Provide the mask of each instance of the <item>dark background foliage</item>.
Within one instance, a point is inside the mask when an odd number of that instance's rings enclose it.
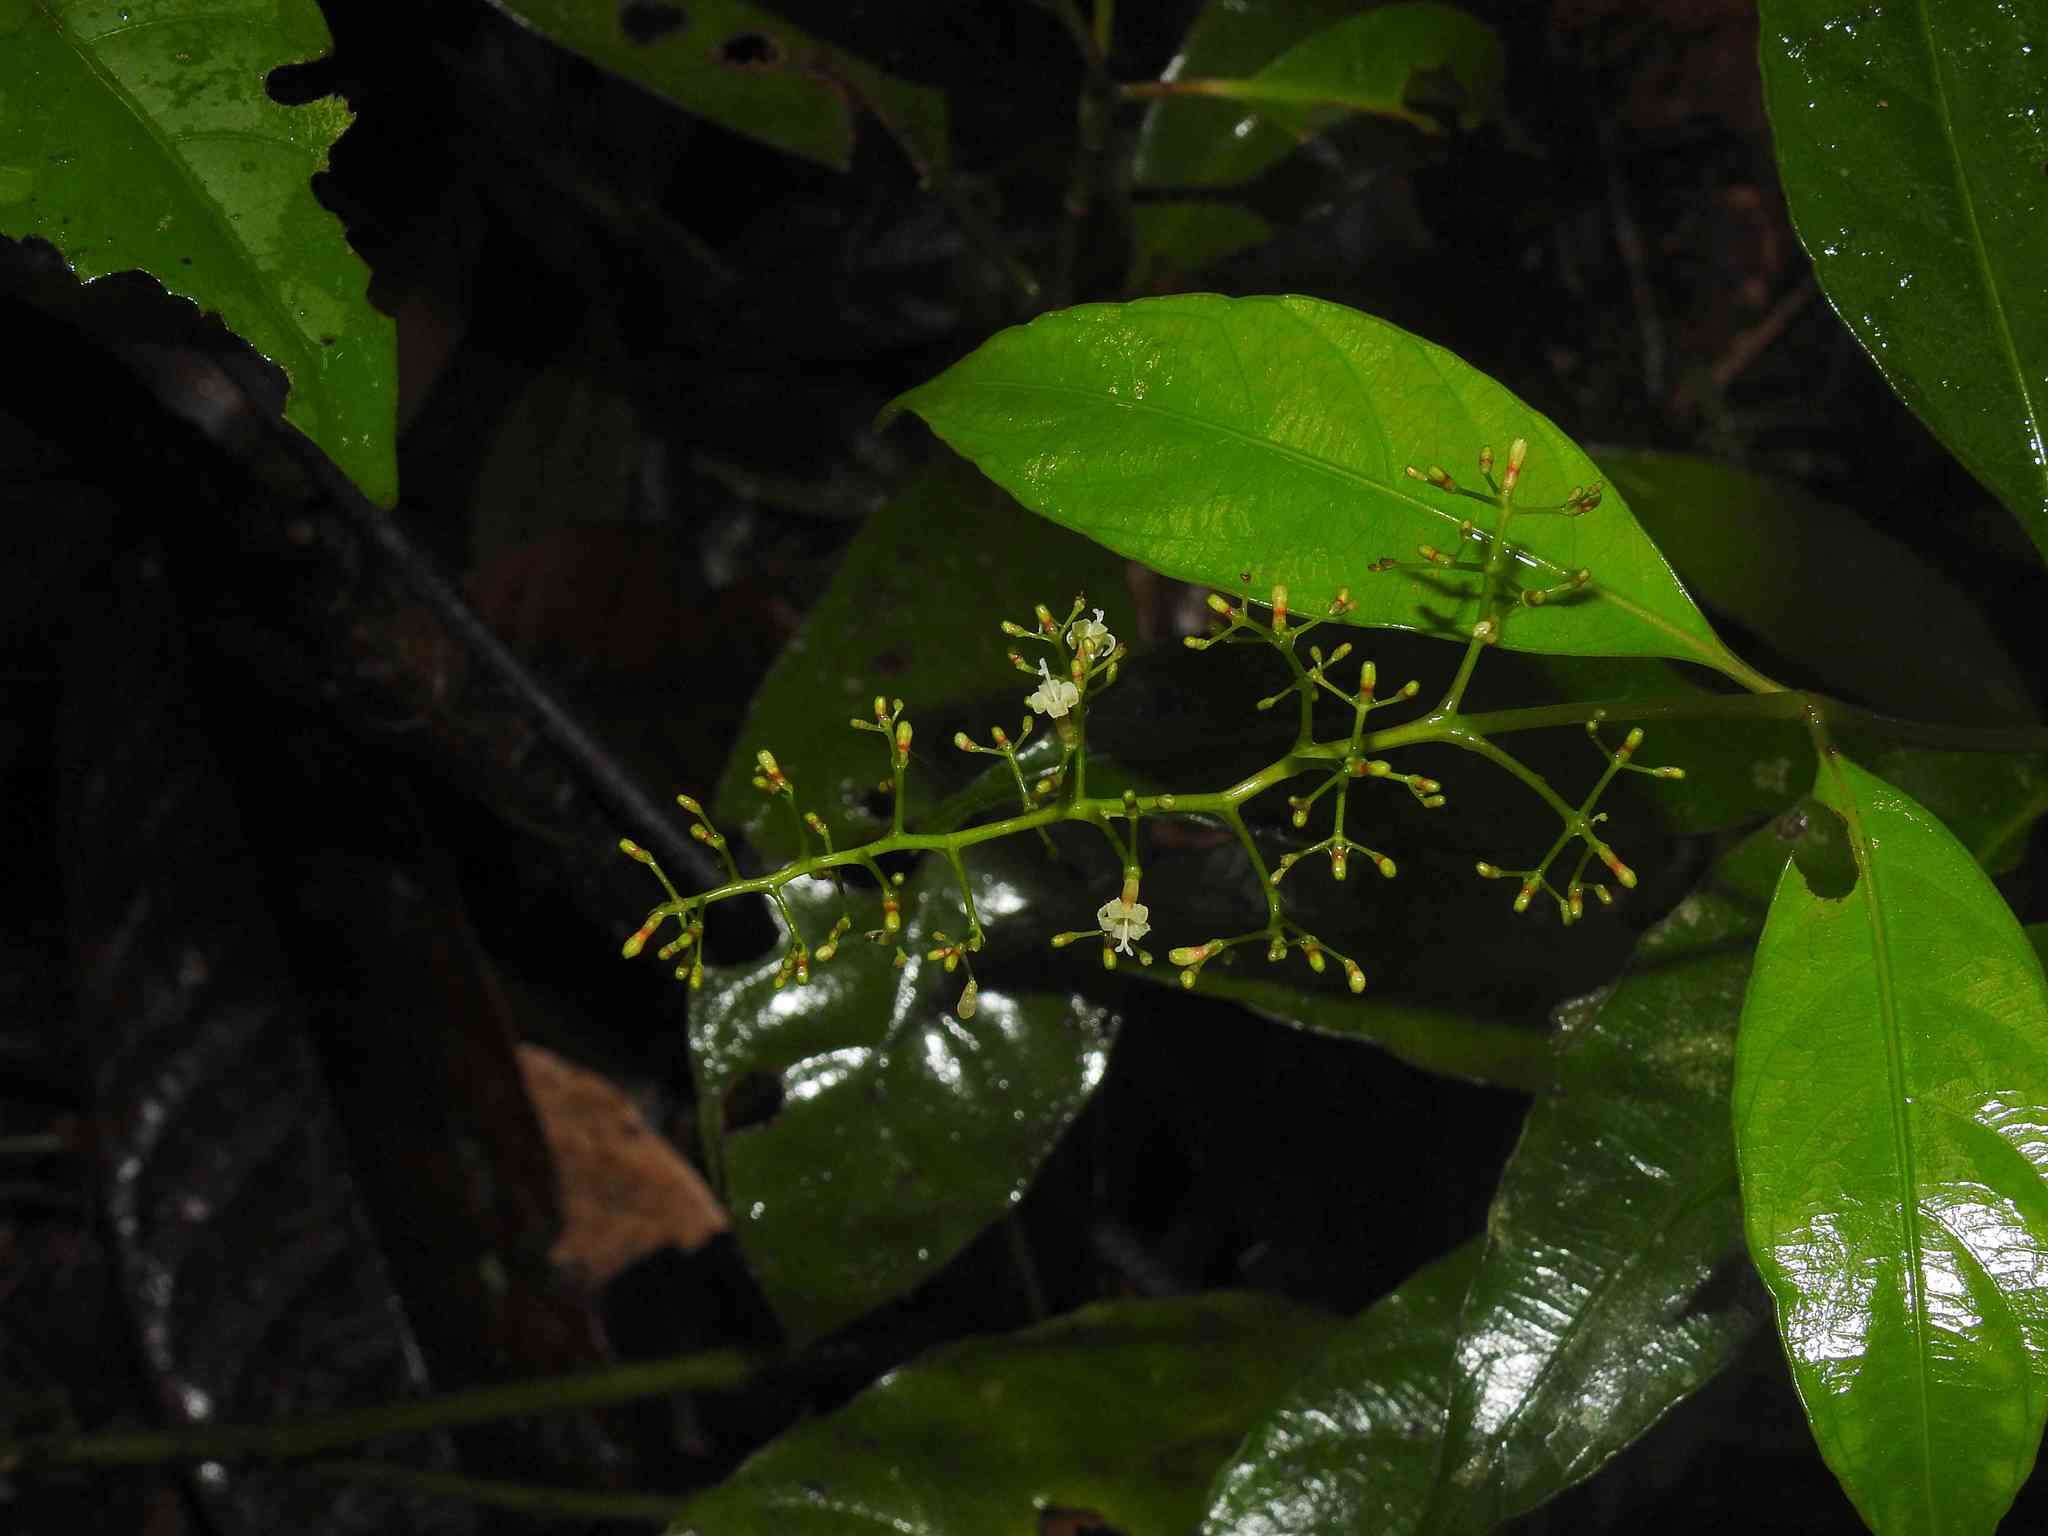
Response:
[[[375,299],[400,325],[402,532],[307,488],[261,416],[279,383],[225,335],[137,278],[77,289],[46,247],[1,245],[0,804],[8,871],[0,931],[0,1411],[26,1424],[144,1422],[214,1395],[262,1417],[774,1336],[730,1238],[658,1231],[600,1282],[549,1262],[566,1213],[518,1042],[601,1071],[681,1146],[694,1136],[679,987],[612,956],[646,895],[638,870],[608,854],[631,797],[715,782],[749,697],[863,516],[937,448],[914,426],[876,434],[875,410],[1020,315],[997,267],[870,124],[845,175],[808,165],[679,114],[475,4],[327,2],[335,54],[272,80],[280,100],[341,92],[358,114],[319,189],[373,269]],[[1368,125],[1318,140],[1259,183],[1251,199],[1279,237],[1181,286],[1310,293],[1363,307],[1449,346],[1589,441],[1692,448],[1776,472],[1866,512],[2020,628],[1996,573],[2028,553],[1990,502],[1898,403],[1817,294],[1776,187],[1755,64],[1755,15],[1740,0],[1490,2],[1509,57],[1507,121],[1443,146]],[[1524,1102],[1204,1003],[1111,986],[1123,1029],[1108,1079],[1016,1212],[1044,1306],[1239,1285],[1354,1311],[1478,1227]],[[921,1289],[811,1350],[795,1371],[750,1392],[475,1430],[393,1449],[422,1464],[595,1487],[684,1489],[712,1480],[765,1438],[935,1341],[1027,1323],[1036,1304],[998,1227]],[[1055,245],[1081,73],[1068,37],[1034,5],[778,4],[811,31],[948,95],[962,184],[1015,254],[1041,264]],[[1521,1524],[1529,1532],[1681,1525],[1853,1530],[1769,1341],[1594,1481]],[[2,1507],[21,1530],[469,1529],[467,1512],[294,1477],[208,1470],[37,1482]],[[1491,979],[1530,1022],[1611,970],[1629,935],[1619,928]],[[565,756],[526,693],[430,597],[441,571],[597,746]],[[1156,76],[1196,5],[1124,6],[1113,74]],[[1077,296],[1121,297],[1126,254],[1112,213],[1082,243]],[[1738,630],[1739,649],[1794,683],[1798,667]],[[763,936],[739,919],[712,936],[735,959]],[[1673,847],[1667,903],[1705,851]]]

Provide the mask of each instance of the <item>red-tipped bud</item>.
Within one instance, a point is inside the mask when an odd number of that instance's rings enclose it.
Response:
[[[1213,611],[1227,618],[1235,616],[1231,605],[1227,599],[1220,594],[1212,592],[1206,598],[1207,606]]]
[[[1362,993],[1366,985],[1366,979],[1363,972],[1355,962],[1347,958],[1343,962],[1349,988],[1354,994]]]
[[[660,924],[660,918],[656,917],[649,920],[625,940],[622,946],[622,956],[628,959],[637,958]]]
[[[688,812],[694,815],[703,815],[702,806],[696,799],[689,795],[679,793],[676,797],[677,803]]]
[[[1602,845],[1599,850],[1599,857],[1620,883],[1626,888],[1634,888],[1637,883],[1637,877],[1634,871],[1621,860],[1609,847]]]
[[[1518,891],[1513,903],[1513,910],[1518,914],[1526,912],[1538,888],[1534,881],[1525,881]]]
[[[654,863],[653,855],[630,839],[622,839],[619,844],[620,851],[627,856],[641,863],[650,865]]]

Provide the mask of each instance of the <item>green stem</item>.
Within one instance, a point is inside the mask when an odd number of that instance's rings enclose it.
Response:
[[[596,1371],[509,1383],[276,1424],[228,1425],[91,1433],[65,1432],[0,1443],[0,1467],[31,1465],[147,1465],[196,1460],[288,1460],[314,1456],[384,1437],[621,1402],[689,1390],[729,1388],[744,1383],[758,1371],[761,1361],[734,1351],[711,1352],[615,1366]]]

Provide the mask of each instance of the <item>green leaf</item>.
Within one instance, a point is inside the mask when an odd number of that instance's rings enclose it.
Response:
[[[1339,1332],[1312,1368],[1252,1430],[1237,1453],[1217,1476],[1201,1536],[1316,1536],[1369,1531],[1376,1536],[1405,1536],[1416,1529],[1435,1476],[1450,1397],[1459,1315],[1481,1247],[1475,1239],[1425,1267]]]
[[[882,927],[878,895],[856,890],[845,904],[823,881],[797,881],[786,892],[795,918],[815,946],[849,905],[856,925],[808,986],[774,987],[779,952],[751,965],[709,969],[689,1025],[700,1091],[715,1106],[739,1084],[780,1089],[781,1106],[766,1122],[734,1130],[722,1147],[723,1186],[741,1244],[776,1311],[796,1338],[817,1337],[928,1277],[1012,1204],[1104,1071],[1112,1021],[1074,995],[1006,991],[985,977],[973,1020],[952,1014],[966,978],[924,958],[936,931],[964,935],[958,887],[944,860],[925,859],[903,889],[905,968],[860,935]],[[1097,547],[1025,515],[972,470],[952,462],[920,477],[867,521],[800,631],[759,688],[714,802],[721,828],[740,828],[776,864],[797,851],[790,807],[751,788],[755,750],[771,747],[804,808],[820,812],[841,848],[888,830],[872,791],[887,769],[882,740],[847,728],[878,691],[905,697],[917,729],[907,805],[916,817],[933,808],[936,776],[963,758],[938,720],[975,708],[1014,731],[1031,685],[1008,667],[998,615],[1118,586],[1121,566]],[[978,908],[991,934],[980,968],[1041,948],[1045,933],[1097,904],[1050,870],[1036,840],[1021,839],[980,848],[968,860]],[[995,805],[1016,804],[1006,771],[975,781]],[[1070,904],[1054,916],[1039,907],[1049,888]]]
[[[1643,938],[1631,968],[1615,988],[1561,1009],[1553,1065],[1554,1091],[1536,1101],[1502,1181],[1484,1238],[1429,1267],[1346,1329],[1316,1367],[1248,1437],[1245,1448],[1220,1477],[1205,1533],[1285,1531],[1291,1536],[1487,1531],[1583,1479],[1719,1370],[1760,1323],[1733,1286],[1716,1289],[1741,1252],[1733,1148],[1726,1121],[1735,1027],[1753,937],[1785,845],[1768,829],[1733,849],[1705,884]]]
[[[490,0],[497,8],[559,45],[719,126],[842,171],[851,163],[857,109],[871,112],[909,155],[921,176],[948,164],[945,96],[931,88],[902,81],[802,31],[765,8],[738,0],[633,0],[617,5],[586,0]]]
[[[1723,1368],[1763,1320],[1723,1278],[1740,1276],[1741,1230],[1734,1152],[1727,1121],[1735,1032],[1751,950],[1784,845],[1769,827],[1732,850],[1705,884],[1645,935],[1619,985],[1559,1011],[1557,1092],[1533,1106],[1489,1216],[1484,1249],[1462,1312],[1441,1476],[1432,1494],[1427,1529],[1484,1532],[1585,1478]]]
[[[1126,287],[1135,293],[1153,289],[1181,276],[1198,273],[1238,253],[1265,243],[1273,236],[1272,226],[1258,215],[1233,203],[1181,200],[1138,204],[1131,211],[1132,259]]]
[[[1350,621],[1465,636],[1477,616],[1470,583],[1367,570],[1389,553],[1411,559],[1422,542],[1456,546],[1460,522],[1480,506],[1404,476],[1407,465],[1473,466],[1481,449],[1526,437],[1532,446],[1518,501],[1527,507],[1561,504],[1573,486],[1598,480],[1597,468],[1561,431],[1488,377],[1418,337],[1345,307],[1301,297],[1233,299],[1190,295],[1062,310],[1000,333],[941,375],[898,400],[1028,507],[1169,575],[1234,592],[1247,572],[1255,594],[1284,582],[1298,614],[1322,613],[1341,587],[1358,603]],[[1512,525],[1512,539],[1537,562],[1532,581],[1590,568],[1594,591],[1510,615],[1502,643],[1512,649],[1579,655],[1667,656],[1738,669],[1618,495],[1582,517],[1525,515]]]
[[[1847,509],[1785,483],[1697,456],[1636,450],[1601,450],[1598,463],[1687,586],[1707,606],[1767,638],[1779,651],[1813,668],[1831,689],[1891,714],[1921,719],[2009,721],[2033,714],[2032,690],[1971,598],[1904,545]]]
[[[1901,747],[1872,733],[1867,746],[1856,732],[1841,732],[1837,742],[1872,764],[1872,771],[1934,814],[1987,872],[2000,876],[2019,866],[2033,828],[2048,811],[2048,755],[1949,751]]]
[[[1450,5],[1398,2],[1348,16],[1357,6],[1212,6],[1198,21],[1164,77],[1174,94],[1158,100],[1142,129],[1134,172],[1140,185],[1226,185],[1249,180],[1285,156],[1296,145],[1355,113],[1379,116],[1435,134],[1439,119],[1418,106],[1437,103],[1451,108],[1467,129],[1498,112],[1505,63],[1493,30]]]
[[[388,506],[395,501],[395,326],[366,303],[367,270],[309,187],[351,117],[334,97],[287,109],[265,94],[269,71],[324,55],[332,41],[314,0],[0,0],[0,235],[48,240],[83,281],[138,268],[211,313],[283,370],[291,387],[284,415],[374,499]]]
[[[748,1262],[794,1343],[817,1338],[930,1277],[984,1228],[1007,1213],[1105,1071],[1114,1021],[1076,995],[1007,991],[985,980],[971,1021],[954,1016],[965,978],[925,958],[935,931],[963,934],[958,893],[943,862],[928,859],[903,891],[905,967],[859,936],[882,925],[877,897],[855,894],[855,926],[835,960],[815,967],[808,986],[775,987],[779,953],[745,967],[711,968],[691,1011],[690,1032],[700,1093],[723,1097],[745,1079],[777,1085],[782,1102],[771,1118],[728,1134],[722,1150],[723,1190]],[[999,911],[1019,941],[1041,938],[1049,919],[1022,896],[1036,844],[1007,843],[979,853],[974,866],[976,901],[984,915]],[[815,881],[788,890],[792,912],[815,946],[843,907]]]
[[[1738,1044],[1734,1119],[1750,1250],[1774,1296],[1792,1370],[1822,1452],[1865,1520],[1884,1534],[1991,1532],[2034,1463],[2048,1401],[2048,997],[2039,961],[2004,902],[1958,841],[1920,805],[1852,762],[1830,754],[1815,793],[1845,819],[1859,879],[1842,899],[1818,896],[1795,863],[1783,873],[1758,952]]]
[[[1764,0],[1761,26],[1763,71],[1776,151],[1794,223],[1830,301],[1895,390],[1947,446],[2018,518],[2039,549],[2048,555],[2048,290],[2040,279],[2040,254],[2048,235],[2048,117],[2040,109],[2048,29],[2039,8],[1993,0],[1911,0],[1847,10],[1832,0]]]
[[[1018,1335],[953,1344],[893,1372],[837,1413],[790,1431],[684,1510],[677,1536],[843,1536],[848,1531],[887,1530],[906,1536],[1041,1536],[1055,1511],[1073,1512],[1078,1524],[1144,1536],[1190,1529],[1202,1511],[1205,1486],[1254,1416],[1331,1337],[1335,1320],[1272,1296],[1216,1293],[1183,1298],[1099,1303]]]

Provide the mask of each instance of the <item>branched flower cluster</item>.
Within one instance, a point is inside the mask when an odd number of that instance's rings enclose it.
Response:
[[[879,786],[892,800],[891,830],[857,846],[836,849],[824,819],[797,805],[795,787],[769,750],[758,751],[753,787],[790,808],[799,855],[772,873],[743,877],[726,842],[694,798],[679,796],[694,835],[722,859],[729,879],[710,890],[684,897],[645,850],[628,841],[622,851],[652,868],[666,895],[623,947],[634,957],[673,919],[680,933],[659,951],[693,987],[703,984],[703,914],[716,901],[759,893],[775,903],[789,938],[774,985],[804,984],[856,926],[843,871],[866,869],[880,891],[880,924],[863,935],[904,965],[901,873],[884,873],[882,856],[931,852],[946,857],[958,885],[965,923],[961,938],[932,932],[926,958],[967,977],[954,1011],[971,1019],[979,997],[971,961],[985,943],[964,858],[982,842],[1032,832],[1066,821],[1091,825],[1107,840],[1121,876],[1090,928],[1053,934],[1054,947],[1097,941],[1106,969],[1126,955],[1149,967],[1150,907],[1142,901],[1145,819],[1187,815],[1222,822],[1240,845],[1266,902],[1265,921],[1245,932],[1168,949],[1166,959],[1189,988],[1212,959],[1242,945],[1262,946],[1270,962],[1297,951],[1315,973],[1338,964],[1354,993],[1367,984],[1363,967],[1296,922],[1281,897],[1281,883],[1303,859],[1323,854],[1334,879],[1344,881],[1355,856],[1388,880],[1399,872],[1392,856],[1357,841],[1346,828],[1350,794],[1363,783],[1397,783],[1426,810],[1446,806],[1446,789],[1435,778],[1399,770],[1385,753],[1425,743],[1446,743],[1488,760],[1524,784],[1556,812],[1561,828],[1537,864],[1518,870],[1480,861],[1480,877],[1518,881],[1513,910],[1525,912],[1539,892],[1554,898],[1566,925],[1583,917],[1587,894],[1609,906],[1613,892],[1586,874],[1596,860],[1624,888],[1637,878],[1603,837],[1599,801],[1624,771],[1677,780],[1682,770],[1634,763],[1644,733],[1633,728],[1616,749],[1602,741],[1598,717],[1584,724],[1606,767],[1576,804],[1493,740],[1461,706],[1480,654],[1498,642],[1514,611],[1598,596],[1590,571],[1549,568],[1561,581],[1527,585],[1518,572],[1544,566],[1505,538],[1512,515],[1582,515],[1600,505],[1601,487],[1577,487],[1556,507],[1518,507],[1514,497],[1529,448],[1517,439],[1497,479],[1490,448],[1479,455],[1482,490],[1460,486],[1442,468],[1408,469],[1409,477],[1494,510],[1490,529],[1464,518],[1456,525],[1462,558],[1424,544],[1415,563],[1384,557],[1368,571],[1406,570],[1462,590],[1478,607],[1457,673],[1437,703],[1405,724],[1372,728],[1375,712],[1419,698],[1416,680],[1381,696],[1374,662],[1343,671],[1353,644],[1301,644],[1320,627],[1343,619],[1356,606],[1343,588],[1323,613],[1304,619],[1291,611],[1286,586],[1276,584],[1265,602],[1209,596],[1217,622],[1188,647],[1251,642],[1271,647],[1288,668],[1288,684],[1256,706],[1267,711],[1293,697],[1298,711],[1297,740],[1283,756],[1243,781],[1214,791],[1092,798],[1087,792],[1087,716],[1128,655],[1103,614],[1078,597],[1064,620],[1040,604],[1030,625],[1003,620],[1011,664],[1033,681],[1017,733],[991,726],[986,744],[960,731],[953,739],[958,751],[1002,759],[1019,798],[1015,815],[962,828],[911,831],[905,827],[904,783],[914,731],[902,700],[874,699],[871,719],[854,718],[852,728],[881,737],[890,770]],[[1267,866],[1244,817],[1244,806],[1271,788],[1306,780],[1287,800],[1292,826],[1304,830],[1325,803],[1331,812],[1327,835]],[[783,891],[800,877],[831,880],[840,890],[842,913],[816,948],[809,947]],[[1040,715],[1051,721],[1058,759],[1043,770],[1028,773],[1021,752]],[[1332,739],[1315,735],[1317,706],[1333,699],[1349,714],[1348,729]],[[1554,872],[1576,847],[1568,876]]]

